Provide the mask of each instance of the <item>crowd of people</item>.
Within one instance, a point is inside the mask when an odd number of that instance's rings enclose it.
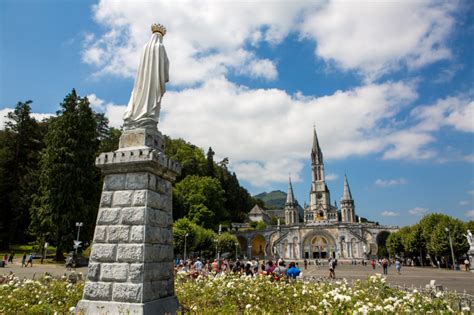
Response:
[[[185,260],[176,259],[175,273],[183,273],[195,278],[201,275],[205,276],[212,275],[218,275],[231,273],[249,276],[267,276],[271,277],[275,280],[286,279],[295,279],[302,276],[302,273],[297,262],[290,262],[288,263],[282,259],[279,259],[275,262],[271,260],[264,261],[259,259],[251,260],[242,260],[238,259],[234,260],[228,259],[224,259],[204,260],[199,257]]]
[[[28,257],[26,253],[24,254],[23,255],[21,261],[22,267],[29,267],[27,266],[33,267],[33,254],[29,254],[29,256]],[[3,263],[6,267],[7,264],[13,264],[13,261],[15,254],[13,251],[11,254],[5,254],[3,258]]]
[[[205,260],[199,257],[185,260],[176,259],[175,273],[180,273],[188,275],[193,278],[196,278],[200,275],[204,276],[225,274],[229,273],[238,274],[255,277],[256,276],[269,276],[275,280],[286,279],[294,280],[303,276],[303,272],[300,270],[299,263],[295,261],[287,262],[283,259],[279,259],[275,262],[271,260],[262,260],[258,259],[250,260],[239,260],[223,259]],[[337,264],[337,259],[330,259],[327,262],[329,269],[329,278],[336,279],[335,271]],[[305,270],[308,265],[308,260],[303,260]]]

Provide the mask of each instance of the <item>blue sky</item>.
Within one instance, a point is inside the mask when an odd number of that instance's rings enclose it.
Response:
[[[219,158],[228,157],[241,182],[254,194],[279,189],[286,191],[289,173],[292,177],[296,196],[301,205],[309,199],[310,177],[309,157],[313,124],[316,126],[326,163],[326,173],[333,203],[341,198],[344,174],[347,174],[356,205],[357,214],[385,224],[412,224],[425,213],[442,212],[467,220],[474,218],[474,102],[473,97],[474,67],[474,10],[470,1],[451,2],[373,1],[278,1],[254,3],[245,1],[214,2],[154,1],[141,2],[87,1],[5,1],[0,2],[0,113],[2,117],[19,101],[33,100],[33,112],[40,118],[55,112],[65,95],[74,87],[80,95],[88,95],[95,109],[106,113],[114,126],[121,126],[121,116],[129,99],[141,48],[150,36],[150,25],[158,21],[169,29],[164,41],[171,64],[168,90],[163,99],[159,130],[174,137],[182,137],[206,150],[211,145]]]

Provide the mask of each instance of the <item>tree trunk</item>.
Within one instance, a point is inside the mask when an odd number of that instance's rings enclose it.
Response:
[[[65,258],[62,252],[61,246],[61,242],[60,237],[61,239],[60,235],[57,240],[56,246],[55,260],[56,262],[65,261]]]

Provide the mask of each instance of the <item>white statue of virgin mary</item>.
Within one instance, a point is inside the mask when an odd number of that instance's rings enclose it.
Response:
[[[152,24],[152,36],[145,46],[140,61],[134,86],[129,103],[124,115],[124,129],[127,130],[137,128],[157,128],[162,96],[165,92],[165,83],[169,81],[169,62],[163,42],[163,37],[166,32],[166,28],[159,24]]]

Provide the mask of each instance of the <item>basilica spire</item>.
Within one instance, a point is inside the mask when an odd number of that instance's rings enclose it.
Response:
[[[346,174],[344,177],[344,188],[342,200],[352,200],[352,196],[350,190],[350,188],[348,182]]]
[[[318,165],[323,164],[323,157],[322,152],[320,148],[318,139],[316,131],[316,129],[314,126],[313,138],[313,142],[311,154],[312,160],[312,165]]]
[[[295,204],[295,200],[292,185],[291,181],[291,177],[289,177],[288,192],[285,206],[294,206]]]

